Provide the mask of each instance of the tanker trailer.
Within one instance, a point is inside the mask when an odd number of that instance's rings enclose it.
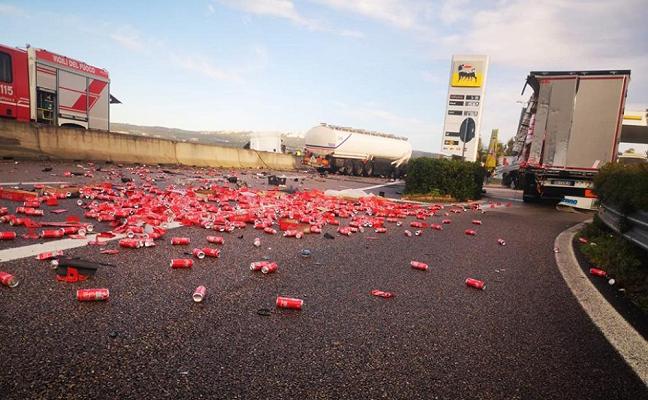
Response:
[[[412,155],[412,148],[407,138],[388,134],[338,126],[323,123],[318,126],[312,128],[305,135],[305,163],[316,167],[322,171],[352,175],[401,177],[405,170],[405,166]]]

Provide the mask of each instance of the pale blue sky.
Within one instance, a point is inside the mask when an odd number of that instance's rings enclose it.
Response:
[[[593,69],[633,69],[628,103],[638,106],[648,104],[648,33],[645,0],[587,1],[573,0],[529,1],[307,0],[228,0],[172,2],[116,1],[105,2],[71,1],[0,1],[0,43],[43,48],[110,70],[111,92],[125,103],[111,108],[111,121],[202,130],[275,130],[303,132],[321,121],[408,136],[416,149],[439,152],[451,54],[487,54],[491,58],[481,133],[488,136],[492,128],[500,128],[500,137],[511,137],[518,122],[520,93],[528,70]]]

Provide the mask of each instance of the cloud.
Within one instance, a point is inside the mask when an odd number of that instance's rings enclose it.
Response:
[[[327,32],[346,37],[359,38],[364,38],[364,33],[355,30],[341,29],[328,26],[320,21],[306,17],[297,10],[292,0],[213,0],[226,6],[252,14],[262,16],[269,16],[288,20],[297,25],[313,31]]]
[[[219,67],[205,57],[194,55],[183,55],[170,52],[169,54],[174,64],[188,71],[195,72],[212,79],[224,81],[241,82],[244,80],[237,73],[229,71]]]
[[[387,23],[402,29],[410,29],[420,27],[420,15],[427,15],[430,9],[430,5],[420,1],[394,0],[357,0],[353,1],[345,0],[313,0],[316,2],[329,7],[343,11],[348,11],[366,17]]]
[[[142,39],[137,31],[129,27],[123,27],[110,34],[110,38],[116,42],[123,47],[133,51],[140,51],[145,48],[145,44],[143,39]]]
[[[22,9],[13,5],[9,4],[0,4],[0,15],[4,15],[18,17],[23,17],[27,16],[26,12]]]

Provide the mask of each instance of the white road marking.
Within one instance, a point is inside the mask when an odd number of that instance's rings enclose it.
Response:
[[[64,239],[42,243],[0,250],[0,262],[5,262],[30,257],[32,257],[44,252],[50,252],[60,250],[65,250],[87,246],[88,242],[96,239],[98,235],[96,233],[91,235],[87,235],[85,239]],[[124,234],[118,234],[114,237],[110,238],[99,238],[100,241],[105,242],[121,239],[127,236]],[[174,222],[167,225],[166,229],[168,230],[177,228],[183,225],[177,222]]]
[[[582,227],[584,223],[580,223],[562,232],[555,240],[555,247],[559,248],[560,252],[556,253],[556,262],[561,273],[568,286],[584,310],[610,343],[639,377],[647,387],[648,385],[648,343],[605,299],[582,270],[576,258],[572,245],[573,237]]]
[[[59,181],[56,181],[52,182],[6,182],[0,183],[0,186],[16,186],[25,185],[44,184],[48,185],[55,184],[70,184],[70,182]]]
[[[388,186],[399,184],[403,184],[405,182],[403,181],[394,181],[396,182],[391,182],[384,184],[377,185],[365,187],[363,188],[358,188],[355,190],[365,190],[363,191],[375,189],[383,187]]]

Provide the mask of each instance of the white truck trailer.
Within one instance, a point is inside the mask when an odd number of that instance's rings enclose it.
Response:
[[[337,172],[348,175],[365,176],[381,175],[399,177],[404,173],[404,167],[412,155],[412,148],[407,138],[388,134],[338,126],[323,123],[308,131],[305,135],[305,163],[330,172]]]
[[[523,200],[553,199],[559,200],[561,204],[581,208],[589,209],[596,206],[596,196],[592,189],[593,177],[603,165],[616,160],[623,119],[625,102],[630,75],[630,70],[606,70],[602,71],[564,71],[559,72],[533,71],[528,75],[525,87],[530,86],[534,92],[522,112],[514,146],[516,158],[511,165],[503,169],[503,183],[523,189]]]

